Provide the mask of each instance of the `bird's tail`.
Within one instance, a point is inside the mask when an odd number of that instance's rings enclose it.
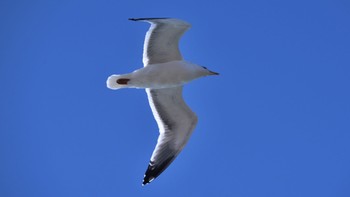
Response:
[[[126,88],[130,86],[128,84],[130,80],[130,78],[129,78],[124,75],[112,75],[109,77],[108,78],[106,82],[108,88],[115,90],[122,88]]]

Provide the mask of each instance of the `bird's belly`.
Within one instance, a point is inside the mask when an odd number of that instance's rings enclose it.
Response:
[[[144,88],[152,88],[156,89],[161,88],[166,88],[180,86],[192,80],[191,76],[192,76],[190,71],[184,65],[182,61],[176,61],[174,62],[170,62],[161,64],[149,65],[141,69],[135,71],[131,80],[131,82],[135,87]]]

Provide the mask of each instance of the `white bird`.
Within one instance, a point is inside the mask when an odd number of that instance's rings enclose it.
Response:
[[[218,73],[211,71],[204,67],[185,61],[182,57],[178,47],[179,40],[185,31],[190,28],[190,24],[182,20],[170,18],[131,18],[132,21],[142,21],[149,22],[151,26],[146,34],[143,52],[143,61],[144,67],[128,74],[118,75],[111,75],[107,81],[107,87],[113,90],[123,88],[145,88],[147,93],[150,106],[159,128],[159,137],[143,179],[143,185],[147,184],[160,175],[171,163],[183,149],[190,137],[197,123],[197,115],[187,106],[182,97],[182,93],[183,85],[190,81],[200,77],[212,75],[218,75]]]

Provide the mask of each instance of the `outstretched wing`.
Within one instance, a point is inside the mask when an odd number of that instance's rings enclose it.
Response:
[[[197,117],[185,103],[182,97],[182,86],[178,87],[161,89],[146,89],[150,106],[158,125],[160,134],[155,148],[151,157],[149,165],[145,173],[143,184],[144,185],[150,182],[162,173],[171,163],[181,151],[186,144],[197,123]]]
[[[182,60],[182,58],[178,45],[180,39],[183,34],[191,25],[184,21],[178,19],[166,18],[132,18],[129,20],[138,21],[145,21],[151,23],[151,26],[146,34],[144,43],[143,58],[143,62],[144,66],[151,64],[162,63],[179,60]]]

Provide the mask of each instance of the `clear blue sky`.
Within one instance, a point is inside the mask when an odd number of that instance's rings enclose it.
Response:
[[[346,0],[245,1],[219,0],[195,1],[182,0],[172,1],[131,1],[127,0],[111,1],[40,1],[5,0],[0,3],[0,197],[61,197],[172,196],[302,197],[350,197],[350,2]],[[142,187],[141,182],[156,141],[158,130],[143,90],[131,89],[113,91],[106,88],[105,79],[113,73],[126,73],[142,67],[142,49],[144,36],[149,24],[127,21],[131,17],[176,17],[190,22],[193,26],[184,36],[181,42],[181,50],[186,59],[221,73],[219,77],[210,77],[197,80],[185,87],[184,94],[186,101],[199,116],[199,123],[189,143],[180,155],[164,173],[149,185]]]

